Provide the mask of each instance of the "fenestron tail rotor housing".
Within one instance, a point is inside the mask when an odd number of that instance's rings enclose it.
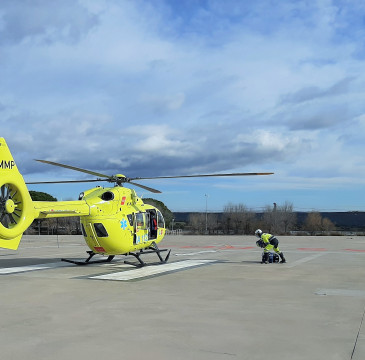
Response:
[[[0,222],[4,227],[8,229],[14,227],[19,221],[21,219],[23,207],[23,200],[19,191],[16,186],[17,185],[11,184],[3,184],[0,189]]]

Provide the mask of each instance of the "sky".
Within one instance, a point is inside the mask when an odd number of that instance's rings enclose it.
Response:
[[[143,180],[141,184],[159,189],[163,194],[152,194],[137,187],[137,195],[162,200],[171,211],[221,211],[229,204],[243,204],[256,211],[277,204],[292,203],[296,211],[365,211],[365,41],[365,2],[352,0],[255,0],[180,0],[1,0],[0,5],[0,136],[5,138],[25,181],[77,180],[94,178],[88,175],[34,161],[41,158],[111,175],[121,173],[129,177],[140,177],[242,172],[275,172],[269,176],[222,178]],[[44,191],[62,200],[76,199],[81,191],[90,188],[91,184],[63,185],[29,185],[29,190]]]

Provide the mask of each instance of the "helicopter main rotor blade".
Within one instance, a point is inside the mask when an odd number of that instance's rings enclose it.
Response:
[[[234,173],[214,174],[206,174],[190,175],[174,176],[170,176],[150,177],[146,177],[130,178],[133,180],[140,180],[155,179],[184,178],[205,177],[220,177],[227,176],[225,177],[232,176],[247,176],[266,175],[270,175],[275,173],[269,172],[267,173]]]
[[[268,175],[274,174],[272,172],[264,173],[229,173],[207,174],[188,175],[174,176],[143,177],[128,178],[123,175],[118,175],[110,176],[100,173],[72,166],[50,161],[44,160],[36,160],[36,161],[48,164],[65,168],[95,176],[100,177],[95,180],[80,180],[58,181],[32,182],[28,182],[27,184],[45,184],[68,183],[98,182],[103,181],[113,182],[120,186],[124,183],[129,183],[133,185],[144,189],[153,193],[161,193],[161,191],[147,186],[132,182],[134,180],[162,179],[187,178],[210,177],[220,177],[243,176]]]
[[[142,188],[149,191],[153,193],[160,193],[162,192],[156,189],[139,184],[129,181],[126,182],[128,183],[138,187]]]
[[[48,181],[30,182],[26,182],[26,184],[49,184],[66,183],[82,183],[93,182],[108,181],[108,179],[94,179],[92,180],[78,180],[60,181]]]
[[[36,161],[61,167],[77,171],[85,173],[99,177],[108,178],[110,178],[110,176],[96,172],[80,168],[72,166],[54,162],[50,161],[43,160],[39,160],[35,159],[35,161]]]

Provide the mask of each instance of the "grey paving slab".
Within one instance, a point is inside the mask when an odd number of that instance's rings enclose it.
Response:
[[[287,264],[260,264],[261,252],[255,245],[255,238],[251,236],[168,236],[161,245],[172,249],[167,271],[139,272],[139,277],[128,279],[135,269],[123,264],[124,256],[109,264],[96,264],[82,267],[59,262],[60,258],[84,258],[87,249],[81,237],[29,236],[23,238],[19,251],[0,250],[1,317],[0,346],[3,359],[99,359],[105,357],[112,359],[274,359],[365,359],[365,325],[363,320],[365,307],[365,237],[279,237],[280,245],[288,260]],[[119,273],[124,273],[123,281],[114,281]]]

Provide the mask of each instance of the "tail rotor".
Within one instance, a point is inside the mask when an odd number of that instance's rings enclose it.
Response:
[[[23,209],[23,200],[19,190],[15,185],[11,184],[5,184],[1,186],[0,193],[0,221],[1,225],[7,229],[13,228],[18,224],[22,217]]]

